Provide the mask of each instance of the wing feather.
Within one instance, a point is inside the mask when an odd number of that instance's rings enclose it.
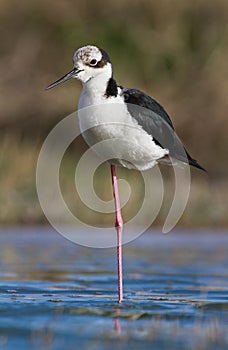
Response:
[[[201,169],[206,170],[198,164],[197,161],[192,158],[186,150],[177,136],[175,132],[174,127],[171,120],[169,116],[163,107],[155,100],[141,91],[136,89],[131,89],[125,88],[121,90],[124,97],[124,100],[130,113],[138,123],[146,132],[152,136],[154,141],[161,147],[169,150],[169,155],[172,157]]]

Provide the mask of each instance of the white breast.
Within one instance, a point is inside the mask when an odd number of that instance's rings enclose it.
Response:
[[[135,168],[141,170],[145,170],[154,166],[160,158],[164,157],[169,152],[155,144],[151,135],[146,132],[129,113],[123,98],[119,93],[117,97],[111,97],[107,98],[102,95],[98,95],[94,92],[83,90],[79,102],[79,110],[78,112],[80,128],[83,136],[88,145],[105,160],[111,161],[128,168]]]

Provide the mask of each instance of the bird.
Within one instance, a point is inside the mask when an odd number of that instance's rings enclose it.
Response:
[[[48,90],[72,78],[79,80],[82,84],[82,91],[79,99],[78,108],[79,125],[83,136],[89,147],[93,147],[98,154],[108,160],[110,164],[114,199],[117,236],[118,293],[118,303],[122,304],[123,298],[122,248],[122,235],[124,222],[122,217],[117,180],[117,166],[143,171],[151,168],[160,163],[178,162],[178,164],[188,164],[201,170],[206,171],[196,160],[192,158],[182,144],[175,132],[173,124],[168,114],[159,102],[145,93],[135,88],[126,88],[117,84],[113,76],[112,64],[109,55],[103,48],[92,45],[86,45],[76,50],[73,56],[73,69],[58,80],[47,86]],[[101,147],[94,147],[101,142]]]

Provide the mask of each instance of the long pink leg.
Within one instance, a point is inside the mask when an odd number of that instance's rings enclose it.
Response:
[[[123,280],[122,273],[122,239],[123,221],[121,213],[120,202],[119,197],[117,180],[116,171],[116,166],[112,164],[111,167],[112,182],[113,188],[114,199],[116,212],[116,221],[115,225],[117,232],[117,250],[118,270],[118,302],[121,303],[123,299],[123,283],[122,278]]]

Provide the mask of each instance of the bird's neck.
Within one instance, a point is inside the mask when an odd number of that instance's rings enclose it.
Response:
[[[88,95],[86,96],[91,96],[93,99],[108,98],[112,96],[117,96],[118,90],[116,81],[113,79],[112,75],[112,71],[113,70],[109,69],[94,77],[86,82],[83,82],[83,94]]]

